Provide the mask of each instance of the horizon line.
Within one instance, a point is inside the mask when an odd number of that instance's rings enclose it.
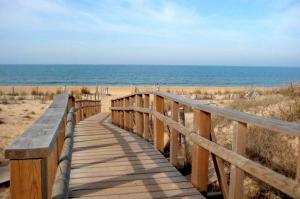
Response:
[[[222,67],[266,67],[276,67],[295,68],[300,68],[300,64],[299,66],[295,65],[289,65],[285,66],[281,65],[238,65],[236,64],[232,65],[208,64],[126,64],[116,64],[108,63],[110,64],[102,63],[26,63],[22,64],[18,63],[0,63],[0,65],[71,65],[75,66],[86,65],[92,65],[105,66],[103,65],[112,66],[140,66],[138,65],[145,66],[198,66],[203,67],[203,66]]]

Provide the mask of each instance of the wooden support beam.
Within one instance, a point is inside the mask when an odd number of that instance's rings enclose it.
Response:
[[[173,128],[171,129],[170,142],[170,162],[171,162],[173,166],[177,167],[177,159],[179,148],[179,135],[178,131]],[[179,120],[179,105],[177,102],[173,101],[172,100],[171,116],[174,121],[178,122]]]
[[[133,124],[134,117],[133,114],[134,116],[134,111],[129,111],[129,131],[133,132],[134,128],[133,130],[134,126],[134,122]],[[134,98],[133,97],[129,97],[129,106],[133,106],[134,102]]]
[[[121,127],[121,111],[118,111],[118,118],[117,116],[118,121],[117,122],[119,127]],[[120,100],[117,100],[117,107],[121,107]]]
[[[76,115],[76,123],[79,123],[82,119],[82,114],[81,105],[82,107],[81,102],[77,102],[76,105],[77,105],[76,110],[77,110]]]
[[[129,130],[130,130],[129,127],[130,120],[129,115],[130,114],[129,111],[124,111],[124,129]],[[130,106],[129,105],[129,98],[124,98],[123,106],[126,107]]]
[[[111,110],[111,119],[113,124],[115,124],[115,111],[113,110]],[[114,100],[112,100],[111,103],[111,107],[114,107]]]
[[[47,191],[45,183],[45,177],[43,159],[29,159],[27,160],[10,160],[10,197],[13,199],[19,199],[44,198],[48,198],[46,191]]]
[[[123,111],[121,111],[119,112],[120,116],[119,120],[120,126],[120,128],[124,128],[124,121],[123,116],[124,118]],[[120,99],[119,102],[119,107],[123,107],[123,99]]]
[[[136,123],[136,127],[137,133],[139,136],[143,136],[143,115],[142,113],[137,111],[138,112],[135,112]],[[135,96],[136,102],[136,107],[143,107],[143,100],[142,95],[137,95]]]
[[[144,125],[143,137],[144,139],[149,140],[150,138],[150,134],[149,119],[149,114],[147,113],[145,113],[143,114],[144,118],[144,123],[143,127]],[[150,106],[150,98],[149,94],[145,94],[144,97],[144,108],[149,108]]]
[[[164,146],[164,125],[163,121],[162,121],[157,118],[155,118],[154,121],[154,145],[159,151],[163,152]],[[159,96],[155,95],[154,98],[154,111],[158,112],[159,113],[163,114],[164,110],[164,98],[163,98]]]
[[[225,173],[223,160],[216,156],[215,154],[211,153],[212,158],[214,165],[215,170],[218,178],[219,184],[221,188],[223,194],[223,198],[226,199],[228,199],[229,190],[228,186],[228,182],[227,177]],[[210,137],[212,142],[217,143],[217,139],[214,132],[212,130],[211,132],[211,136]]]
[[[243,187],[244,175],[244,171],[240,169],[233,165],[231,166],[230,181],[229,194],[229,198],[236,199],[243,198]],[[247,124],[239,122],[235,122],[232,144],[232,150],[238,153],[238,154],[245,155],[246,137],[247,128]]]
[[[193,144],[192,159],[192,184],[202,193],[207,193],[208,185],[208,173],[209,155],[209,151],[197,145]],[[211,114],[203,111],[198,110],[194,110],[194,129],[200,136],[205,138],[208,139],[210,138],[211,126]]]

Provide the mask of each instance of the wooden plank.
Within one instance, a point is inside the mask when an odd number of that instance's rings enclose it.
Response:
[[[70,182],[70,197],[109,197],[128,198],[141,196],[146,198],[152,194],[154,197],[163,196],[162,198],[172,196],[178,197],[191,195],[200,197],[199,192],[170,164],[166,158],[165,158],[146,141],[134,134],[127,133],[123,135],[124,130],[119,129],[107,123],[99,123],[96,119],[92,121],[87,119],[86,121],[91,121],[88,125],[97,126],[105,126],[107,132],[113,135],[106,138],[96,133],[92,136],[87,137],[83,136],[83,139],[88,139],[80,143],[80,137],[77,138],[77,142],[74,143],[73,153],[72,164],[72,168]],[[86,151],[77,149],[84,146],[90,148]],[[80,133],[80,127],[78,127],[75,133]],[[91,139],[95,138],[95,142]],[[134,140],[133,142],[126,140]],[[98,142],[98,146],[94,144]],[[112,145],[109,143],[117,143]],[[99,134],[104,133],[99,131]]]
[[[171,162],[173,166],[177,167],[177,158],[179,147],[179,134],[176,129],[171,128],[170,146],[170,162]],[[179,112],[179,104],[177,102],[173,101],[172,100],[171,116],[174,121],[178,122],[179,118],[178,116]]]
[[[74,169],[72,170],[72,174],[81,173],[87,173],[99,171],[105,171],[106,169],[107,173],[109,171],[123,171],[123,170],[127,171],[131,170],[133,171],[146,170],[151,170],[151,172],[153,168],[160,168],[171,167],[170,163],[169,163],[165,162],[167,163],[152,164],[128,165],[124,165],[121,167],[117,165],[114,165],[109,167],[105,169],[102,169],[105,167],[101,165],[98,167],[86,168]]]
[[[192,175],[191,180],[193,185],[202,193],[206,193],[208,188],[208,173],[209,155],[209,151],[199,146],[194,144],[193,146],[192,157]],[[204,138],[208,139],[210,138],[211,126],[211,116],[209,113],[197,110],[194,110],[194,129],[197,133],[199,135]]]
[[[244,175],[244,171],[240,169],[233,165],[231,166],[230,181],[229,194],[229,198],[238,199],[243,197],[243,187]],[[232,146],[232,150],[238,153],[238,154],[245,155],[246,142],[247,124],[238,122],[235,122],[235,126],[233,134]]]
[[[136,174],[140,174],[151,173],[148,171],[151,171],[153,173],[175,172],[177,172],[175,168],[171,167],[158,167],[158,168],[134,170],[108,170],[106,171],[105,169],[101,168],[97,168],[97,170],[95,173],[91,172],[85,172],[71,173],[71,178],[78,178],[85,177],[83,178],[94,177],[115,176],[127,175]]]
[[[211,154],[215,169],[218,178],[219,184],[220,186],[223,194],[223,198],[226,199],[228,199],[229,195],[228,197],[229,192],[228,183],[227,177],[225,173],[223,160],[216,156],[215,154]],[[212,130],[211,133],[211,140],[216,143],[217,143],[217,139],[214,132]]]
[[[154,120],[154,145],[159,151],[163,152],[164,148],[164,123],[156,117]],[[154,110],[159,113],[163,114],[164,110],[164,100],[162,97],[154,95]]]
[[[129,111],[124,111],[124,127],[126,130],[130,130],[130,124],[129,124],[130,122],[129,113],[130,115]],[[129,105],[129,98],[124,98],[124,105],[123,103],[124,107],[130,106]]]
[[[42,181],[42,160],[40,159],[31,159],[29,160],[10,160],[10,190],[11,198],[14,199],[22,198],[26,199],[37,198],[43,198],[43,194],[42,192],[43,188]]]
[[[144,119],[144,126],[143,124],[144,128],[143,137],[145,140],[149,140],[150,138],[150,130],[149,123],[150,125],[149,121],[150,123],[149,118],[149,114],[147,113],[143,113]],[[144,108],[148,108],[146,109],[150,108],[150,97],[147,93],[145,96],[144,94]]]
[[[182,96],[176,95],[170,93],[159,91],[154,92],[147,92],[143,94],[148,94],[152,93],[166,99],[171,100],[190,107],[194,109],[201,110],[205,112],[209,112],[209,113],[224,117],[231,120],[238,121],[243,123],[252,124],[259,127],[268,129],[277,132],[294,136],[300,137],[300,125],[296,123],[293,123],[275,119],[263,117],[248,113],[241,112],[233,110],[218,107],[210,105],[206,103],[201,103],[197,100],[193,100]]]
[[[58,149],[57,154],[58,152],[58,157],[59,157],[63,148],[63,146],[65,138],[65,129],[66,121],[64,118],[64,121],[61,125],[59,129],[58,140]]]
[[[143,115],[142,113],[137,111],[136,113],[135,111],[136,126],[137,134],[142,137],[143,135]],[[143,105],[143,100],[142,95],[137,95],[135,96],[136,102],[136,107],[142,107]]]
[[[101,195],[101,193],[89,194],[85,194],[85,192],[83,192],[83,194],[84,198],[85,196],[90,197],[90,198],[95,196],[96,198],[117,199],[124,198],[137,199],[144,198],[142,199],[147,199],[152,198],[150,199],[169,197],[177,196],[179,197],[184,196],[193,195],[197,194],[193,188],[187,188],[185,189],[175,189],[167,190],[169,189],[158,191],[154,191],[135,193],[129,193],[125,194],[123,193],[119,194]],[[82,193],[78,193],[78,195],[79,197]]]
[[[81,185],[75,184],[71,185],[70,188],[71,191],[75,190],[92,189],[104,189],[113,187],[117,185],[119,186],[117,187],[130,187],[142,185],[149,185],[173,183],[180,182],[187,182],[187,180],[185,177],[181,176],[179,177],[173,177],[167,178],[169,177],[161,178],[154,178],[156,179],[150,178],[141,180],[137,180],[131,181],[132,180],[126,181],[122,181],[124,182],[120,183],[116,181],[108,181],[101,182],[103,181],[96,183],[98,182],[91,184],[79,184]]]
[[[182,96],[176,95],[169,93],[160,91],[156,91],[154,94],[170,100],[176,101],[181,104],[188,106],[194,109],[201,110],[205,112],[208,112],[215,115],[222,116],[226,118],[234,121],[238,121],[242,123],[252,124],[256,126],[271,130],[273,131],[295,136],[300,137],[300,124],[288,122],[280,120],[269,118],[262,117],[257,115],[237,111],[229,109],[221,108],[207,104],[208,103],[201,103],[197,100],[193,100]]]
[[[146,193],[158,191],[178,190],[182,190],[190,188],[193,188],[191,184],[186,182],[179,182],[177,183],[164,184],[156,185],[151,185],[143,186],[145,185],[135,186],[130,188],[126,187],[115,187],[104,189],[93,190],[92,192],[89,190],[73,190],[70,195],[70,197],[77,197],[82,195],[87,196],[91,196],[95,195],[104,196],[116,195],[120,194],[120,195],[132,193]]]
[[[56,142],[51,153],[47,158],[47,172],[46,170],[47,176],[47,182],[48,198],[50,198],[51,197],[52,189],[54,183],[57,167],[59,158],[58,153],[58,145]]]
[[[63,94],[56,97],[53,102],[43,115],[35,121],[35,122],[31,127],[18,137],[14,143],[5,149],[5,159],[22,159],[39,158],[46,157],[50,154],[53,145],[57,138],[59,131],[59,126],[63,123],[64,117],[65,112],[67,108],[67,103],[69,98],[67,94]]]
[[[116,124],[115,121],[115,111],[113,110],[111,110],[111,116],[113,125],[114,124]],[[115,103],[114,105],[115,101],[113,100],[111,100],[111,107],[115,107]]]
[[[129,129],[132,133],[134,130],[134,121],[133,123],[134,117],[134,112],[133,111],[129,111]],[[129,105],[132,106],[133,106],[134,102],[134,98],[133,97],[129,97]]]

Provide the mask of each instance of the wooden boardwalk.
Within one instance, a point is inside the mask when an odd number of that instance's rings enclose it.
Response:
[[[103,198],[107,199],[122,198],[138,199],[143,198],[204,198],[169,162],[164,156],[160,153],[149,143],[142,138],[134,134],[113,126],[108,118],[108,113],[100,113],[85,120],[77,124],[75,131],[71,173],[69,189],[69,197],[74,198],[80,197],[85,198]]]

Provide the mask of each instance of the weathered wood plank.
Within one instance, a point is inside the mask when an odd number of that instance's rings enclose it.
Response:
[[[88,124],[93,127],[100,126],[104,126],[106,131],[114,136],[103,137],[103,132],[96,132],[88,137],[82,136],[83,138],[89,140],[95,138],[97,142],[89,141],[80,142],[80,136],[76,138],[78,140],[74,143],[72,165],[72,170],[70,178],[70,197],[110,197],[127,198],[141,196],[146,198],[151,195],[154,195],[154,198],[160,196],[167,197],[178,196],[187,196],[191,195],[200,197],[200,193],[170,164],[166,158],[142,138],[134,134],[126,133],[126,131],[115,127],[107,122],[100,123],[97,119]],[[81,132],[80,126],[75,130],[75,135]],[[86,150],[79,150],[83,147],[90,147]],[[127,141],[128,140],[133,140],[133,142]]]
[[[63,123],[69,97],[67,93],[56,97],[53,102],[47,110],[31,127],[18,137],[14,143],[5,149],[5,158],[10,159],[21,159],[38,158],[47,157],[51,153],[53,144],[55,143],[60,130],[59,128]]]
[[[150,123],[149,118],[149,114],[147,113],[143,113],[144,119],[144,129],[143,136],[145,140],[149,140],[150,138],[150,128],[149,125],[150,125],[149,121]],[[149,108],[150,106],[150,97],[147,93],[145,96],[144,94],[144,108]]]
[[[268,129],[273,131],[295,136],[300,137],[300,125],[297,123],[293,123],[275,119],[263,117],[248,113],[241,112],[229,109],[224,108],[220,108],[206,103],[202,103],[197,100],[186,98],[182,96],[176,95],[170,93],[159,91],[154,92],[146,92],[143,94],[150,94],[152,93],[166,99],[174,101],[192,108],[220,116],[224,117],[231,120],[254,125],[263,128]]]
[[[11,178],[10,188],[11,198],[46,198],[43,194],[43,187],[44,185],[42,184],[43,180],[42,173],[42,160],[40,159],[34,159],[30,160],[11,160],[10,163],[10,180]]]
[[[163,152],[164,146],[164,123],[159,118],[155,118],[154,121],[154,145],[159,151]],[[154,110],[159,113],[163,114],[164,110],[164,100],[162,97],[158,96],[154,96]]]
[[[300,136],[300,125],[296,123],[287,122],[285,121],[268,118],[263,117],[252,114],[237,111],[229,109],[221,108],[194,100],[186,98],[182,96],[172,94],[166,92],[156,91],[155,94],[156,95],[163,97],[170,100],[176,101],[181,104],[191,107],[191,108],[200,110],[224,117],[231,120],[238,121],[243,123],[252,124],[264,128],[278,132],[295,136]]]
[[[177,157],[179,149],[179,134],[176,129],[171,129],[170,148],[170,162],[171,162],[173,166],[177,167]],[[179,120],[179,105],[177,102],[173,101],[172,100],[171,116],[174,121],[178,122]]]
[[[243,198],[243,187],[244,175],[244,171],[237,167],[233,165],[231,167],[230,180],[229,195],[229,199],[230,198],[236,199]],[[246,144],[246,140],[247,124],[236,122],[233,134],[232,146],[232,150],[238,153],[238,154],[245,155]]]
[[[191,180],[193,185],[201,192],[206,193],[208,188],[208,173],[209,155],[209,151],[197,145],[193,144],[192,159],[192,176]],[[197,110],[194,110],[194,129],[197,133],[199,135],[204,138],[208,139],[210,138],[211,126],[211,116],[209,113]]]

